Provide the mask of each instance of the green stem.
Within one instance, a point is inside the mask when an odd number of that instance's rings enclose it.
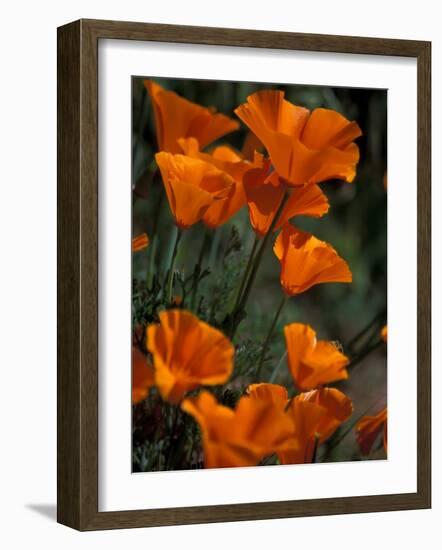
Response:
[[[193,285],[191,301],[191,310],[194,311],[197,292],[198,277],[202,270],[202,261],[203,263],[205,249],[208,241],[208,233],[206,229],[204,229],[204,235],[198,258],[197,265],[195,267]]]
[[[317,458],[317,453],[319,445],[319,437],[315,435],[313,452],[312,455],[311,463],[315,463]]]
[[[215,270],[219,247],[221,242],[223,229],[221,225],[214,233],[212,240],[211,247],[209,255],[209,264],[211,271]]]
[[[283,355],[281,357],[278,363],[273,371],[271,376],[269,379],[269,383],[274,383],[277,378],[280,369],[283,363],[287,356],[287,351],[285,351]]]
[[[263,459],[259,465],[262,466],[272,465],[275,464],[276,455],[274,454],[272,454]]]
[[[262,241],[262,243],[258,251],[255,256],[253,266],[250,271],[250,275],[247,282],[235,316],[231,339],[233,337],[238,327],[238,316],[244,309],[246,304],[254,282],[264,252],[268,241],[276,225],[288,199],[290,195],[287,190],[283,197],[276,213],[269,228]]]
[[[159,194],[156,205],[155,210],[153,221],[153,224],[151,233],[152,235],[156,235],[160,217],[161,217],[162,210],[162,206],[164,198],[165,193],[164,192],[163,186],[161,186],[159,190]],[[153,173],[152,178],[154,178],[156,173],[158,170],[158,169]]]
[[[277,322],[281,312],[287,300],[287,296],[283,294],[283,297],[278,307],[272,323],[266,337],[261,354],[257,369],[257,374],[256,378],[259,382],[260,379],[261,371],[265,358],[271,338]]]
[[[151,245],[149,261],[147,275],[147,284],[148,288],[151,288],[153,281],[153,277],[155,269],[155,262],[158,243],[158,238],[156,234],[155,234],[152,239],[152,243]]]
[[[346,348],[351,350],[355,345],[364,335],[370,331],[372,327],[380,322],[384,317],[385,319],[386,311],[385,309],[380,312],[362,329],[348,342]]]
[[[234,325],[236,314],[244,288],[252,266],[254,257],[259,240],[257,236],[255,235],[253,244],[243,276],[241,283],[239,287],[234,306],[232,310],[231,316],[232,320],[232,331]]]
[[[182,234],[182,230],[178,228],[176,230],[176,237],[171,259],[168,276],[167,287],[168,291],[167,295],[167,299],[168,303],[171,303],[173,290],[174,270],[178,247]]]
[[[381,340],[380,340],[374,344],[363,350],[348,364],[347,369],[351,369],[355,367],[356,366],[371,353],[383,345],[385,343]]]

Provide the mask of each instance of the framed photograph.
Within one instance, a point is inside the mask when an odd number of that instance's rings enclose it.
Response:
[[[431,47],[430,42],[85,20],[58,28],[58,522],[80,530],[91,530],[429,508],[431,504],[430,241],[430,88]]]

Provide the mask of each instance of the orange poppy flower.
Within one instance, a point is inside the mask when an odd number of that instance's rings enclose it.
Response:
[[[331,388],[322,388],[322,389],[300,394],[293,399],[288,408],[288,413],[291,417],[294,424],[295,435],[293,448],[277,454],[282,464],[288,464],[311,463],[314,457],[315,448],[331,436],[340,424],[351,416],[353,407],[350,399],[337,389]]]
[[[233,191],[225,200],[214,202],[207,210],[204,215],[203,220],[206,225],[211,228],[216,228],[223,224],[239,211],[246,203],[246,198],[243,186],[243,178],[246,172],[255,166],[261,166],[263,163],[263,157],[256,152],[253,162],[243,160],[240,154],[227,146],[219,146],[215,148],[209,153],[200,152],[198,143],[195,138],[179,139],[178,141],[185,155],[205,161],[212,164],[220,170],[228,174],[233,180]]]
[[[281,449],[287,449],[287,440],[292,434],[292,424],[288,416],[281,410],[271,404],[244,396],[240,398],[234,410],[217,403],[214,397],[206,391],[202,391],[197,397],[187,398],[183,401],[181,408],[195,419],[200,427],[202,433],[205,468],[212,468],[247,466],[254,466],[263,458]]]
[[[278,407],[283,411],[288,401],[288,393],[286,388],[282,385],[269,383],[259,383],[255,384],[248,385],[246,392],[250,397],[268,403],[273,403],[277,407]]]
[[[248,205],[251,225],[257,234],[262,237],[268,232],[286,191],[287,187],[280,179],[276,171],[269,173],[269,165],[264,163],[262,167],[252,169],[245,173],[243,182]],[[302,215],[317,218],[321,217],[328,212],[329,206],[328,200],[316,184],[292,189],[289,197],[283,209],[275,226],[275,231],[281,227],[293,217]]]
[[[220,137],[237,129],[239,125],[236,121],[220,113],[216,113],[214,109],[205,108],[182,97],[174,92],[166,90],[151,80],[146,80],[144,83],[152,102],[158,145],[159,150],[174,153],[180,153],[180,148],[177,142],[178,138],[195,137],[198,141],[202,149]]]
[[[386,453],[387,451],[387,408],[384,408],[377,414],[373,416],[365,416],[357,424],[356,429],[357,441],[362,453],[365,455],[369,455],[375,441],[381,432],[383,431],[383,445]]]
[[[284,332],[286,343],[289,370],[297,387],[304,391],[313,389],[323,385],[348,378],[348,373],[345,367],[349,364],[349,359],[339,351],[333,342],[316,339],[316,332],[308,325],[297,323],[284,326]]]
[[[150,389],[154,384],[154,372],[152,366],[148,364],[147,358],[138,348],[133,346],[132,349],[132,400],[134,404],[136,404],[144,400],[148,395]]]
[[[190,312],[182,310],[175,309],[160,312],[159,316],[160,324],[150,325],[147,330],[147,348],[152,353],[155,367],[155,382],[163,398],[173,403],[178,403],[186,393],[201,385],[215,385],[224,383],[228,380],[233,369],[233,362],[234,348],[230,341],[218,330],[201,321]]]
[[[146,248],[149,244],[149,239],[147,234],[146,233],[142,233],[132,239],[132,252],[137,252],[142,250]]]
[[[354,179],[359,158],[359,148],[353,141],[362,134],[356,122],[351,122],[335,111],[319,108],[310,113],[307,109],[296,106],[284,99],[284,92],[276,90],[265,90],[254,93],[247,98],[247,102],[239,106],[235,111],[238,117],[251,129],[266,148],[277,172],[291,185],[303,185],[309,183],[318,183],[329,179],[336,178],[350,182]]]
[[[226,173],[218,169],[208,162],[182,155],[174,155],[164,152],[159,152],[155,157],[161,173],[171,211],[177,225],[182,229],[187,228],[203,219],[208,209],[216,202],[227,199],[234,191],[233,184],[233,179]]]
[[[281,267],[280,279],[282,287],[287,295],[292,296],[304,292],[316,284],[336,282],[348,283],[352,281],[352,274],[347,264],[329,244],[318,239],[311,234],[299,230],[287,222],[278,236],[273,249],[275,254],[280,261]]]
[[[387,325],[385,325],[381,330],[380,334],[381,338],[384,342],[387,342],[387,331],[388,333]]]
[[[316,431],[319,436],[319,443],[325,442],[336,430],[342,423],[349,419],[353,412],[353,405],[351,399],[338,389],[325,387],[311,391],[302,393],[297,397],[301,400],[317,404],[324,408],[327,412],[321,419],[317,426]]]

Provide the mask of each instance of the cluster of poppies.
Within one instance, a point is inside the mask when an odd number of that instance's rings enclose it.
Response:
[[[335,111],[319,108],[311,112],[286,100],[281,90],[256,91],[234,113],[249,129],[248,144],[242,155],[225,144],[206,150],[211,143],[239,127],[238,121],[189,101],[151,81],[144,81],[153,109],[159,151],[155,157],[177,230],[177,245],[181,232],[200,222],[213,230],[227,222],[244,206],[248,209],[250,223],[255,233],[255,241],[242,277],[226,330],[211,326],[186,309],[173,307],[174,263],[170,267],[166,292],[170,303],[157,314],[157,321],[146,327],[144,349],[133,346],[133,403],[138,404],[146,399],[154,386],[163,399],[193,417],[201,431],[204,467],[252,466],[263,463],[267,457],[276,456],[280,464],[313,463],[319,448],[353,412],[351,399],[331,384],[346,379],[350,360],[334,342],[317,339],[315,331],[307,324],[293,323],[284,326],[287,362],[295,390],[289,394],[287,387],[261,379],[262,365],[277,319],[286,300],[320,283],[351,283],[352,274],[348,266],[331,245],[296,227],[292,222],[296,216],[322,217],[329,211],[329,203],[318,184],[331,179],[338,179],[351,183],[355,177],[360,151],[354,140],[361,135],[360,127]],[[247,385],[233,407],[223,404],[209,388],[228,384],[235,370],[235,332],[241,321],[265,248],[270,240],[280,265],[280,280],[283,296],[256,366],[256,383]],[[369,453],[380,431],[384,429],[384,445],[386,449],[386,409],[375,416],[362,418],[356,427],[357,438],[363,454]],[[132,239],[132,251],[137,252],[147,247],[150,241],[145,233]]]

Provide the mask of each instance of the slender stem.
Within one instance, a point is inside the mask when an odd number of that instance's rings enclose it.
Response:
[[[376,324],[383,318],[385,317],[386,312],[385,308],[384,310],[380,312],[362,329],[349,341],[347,345],[347,349],[352,349],[357,342]]]
[[[289,195],[288,191],[286,191],[277,210],[270,226],[262,241],[262,243],[257,253],[256,253],[252,268],[241,299],[235,317],[238,318],[237,314],[243,311],[247,302],[250,293],[264,252],[268,241],[271,236],[281,214],[290,195]],[[238,326],[238,321],[234,319],[234,326],[232,332],[231,339],[234,335]]]
[[[173,407],[171,413],[172,418],[171,422],[171,426],[170,439],[168,449],[168,453],[166,463],[166,470],[172,469],[173,453],[176,444],[175,435],[178,422],[179,411],[178,407]]]
[[[156,235],[160,217],[162,212],[162,206],[164,198],[165,195],[163,186],[161,186],[159,190],[159,195],[157,199],[153,221],[153,224],[151,233],[152,235]],[[152,178],[154,178],[158,169],[156,169],[152,176]]]
[[[283,363],[287,356],[287,349],[281,357],[278,363],[272,373],[272,374],[269,379],[269,383],[274,383],[277,378],[280,369]]]
[[[272,323],[266,337],[262,350],[260,358],[257,369],[257,379],[259,382],[262,368],[268,348],[272,335],[281,312],[287,300],[287,296],[283,294],[283,297],[278,307]]]
[[[204,229],[204,235],[198,258],[197,265],[195,267],[193,285],[191,301],[191,310],[193,311],[195,308],[195,304],[197,292],[198,277],[202,270],[202,263],[204,258],[204,254],[208,240],[208,233],[206,229]]]
[[[223,229],[221,225],[214,234],[212,240],[211,247],[209,255],[209,264],[211,271],[214,271],[217,259],[218,252],[222,237]]]
[[[353,359],[347,367],[347,369],[351,369],[355,367],[356,366],[371,353],[383,345],[384,343],[381,339],[374,344],[363,350]]]
[[[234,321],[236,312],[248,277],[253,263],[253,260],[259,240],[257,236],[255,235],[253,244],[243,276],[236,298],[234,306],[232,310],[232,328]]]
[[[240,287],[238,294],[236,306],[239,304],[239,301],[243,292],[251,269],[253,264],[253,258],[254,258],[259,241],[259,237],[255,233],[255,235],[251,251],[249,257],[245,272]]]
[[[318,448],[319,446],[319,440],[318,436],[315,435],[313,452],[312,455],[311,463],[315,463],[316,461]]]
[[[170,264],[168,277],[167,286],[168,291],[167,296],[168,303],[171,303],[172,299],[173,288],[174,270],[178,247],[182,234],[182,230],[177,227],[176,233],[176,237]]]
[[[272,234],[277,222],[284,207],[289,197],[288,191],[286,192],[274,217],[271,224],[269,229],[263,238],[261,246],[256,254],[254,263],[241,301],[239,309],[241,310],[245,308],[244,307],[249,295],[255,278],[265,249],[270,236]]]
[[[272,462],[274,463],[276,458],[276,456],[274,453],[264,458],[259,465],[261,466],[272,465],[273,465]]]
[[[339,445],[352,430],[363,417],[365,416],[380,403],[383,399],[378,399],[373,403],[359,415],[356,419],[349,423],[347,427],[340,435],[336,440],[332,442],[330,446],[327,449],[327,454]]]
[[[154,270],[155,272],[155,266],[156,262],[155,262],[158,243],[158,236],[155,234],[152,239],[152,241],[149,260],[147,274],[147,284],[148,288],[151,288],[153,280]]]

